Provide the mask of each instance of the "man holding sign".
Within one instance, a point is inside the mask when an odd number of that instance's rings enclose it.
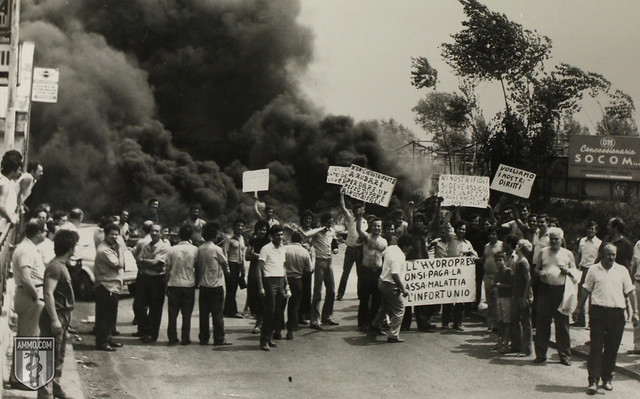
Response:
[[[399,337],[399,334],[404,314],[405,303],[402,297],[406,298],[409,294],[402,282],[400,276],[403,270],[406,256],[413,248],[413,238],[406,235],[399,238],[398,245],[389,246],[384,253],[384,261],[382,266],[382,270],[378,284],[378,288],[382,296],[382,301],[372,325],[375,328],[381,329],[385,318],[388,315],[390,319],[390,326],[388,334],[387,342],[392,343],[399,343],[405,341]]]

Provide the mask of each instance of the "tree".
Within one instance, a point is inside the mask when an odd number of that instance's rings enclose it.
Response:
[[[415,120],[425,131],[431,134],[437,148],[446,152],[449,156],[449,168],[453,172],[452,154],[469,144],[469,141],[466,130],[470,123],[469,117],[470,113],[469,105],[465,99],[459,95],[434,91],[428,94],[412,109],[416,114]]]
[[[551,42],[548,37],[539,35],[534,31],[524,30],[521,25],[510,21],[504,14],[493,12],[475,0],[459,0],[463,7],[468,19],[461,23],[466,28],[452,36],[454,43],[442,43],[442,55],[445,60],[454,70],[458,76],[485,81],[500,81],[504,98],[506,115],[510,113],[509,98],[506,85],[526,76],[532,75],[536,69],[541,67],[544,60],[548,58]]]

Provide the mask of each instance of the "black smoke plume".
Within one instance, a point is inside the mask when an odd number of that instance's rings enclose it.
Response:
[[[300,94],[295,80],[312,59],[312,33],[296,21],[301,7],[298,0],[70,0],[22,0],[22,39],[35,41],[37,66],[60,68],[59,103],[32,105],[32,157],[43,161],[47,175],[34,191],[34,201],[52,201],[55,207],[81,206],[95,217],[102,212],[115,211],[153,196],[160,198],[164,209],[174,222],[186,215],[185,203],[199,202],[209,217],[227,217],[238,214],[251,214],[252,197],[240,192],[242,171],[270,167],[271,179],[266,201],[277,206],[282,219],[293,219],[300,208],[320,209],[335,203],[338,188],[325,185],[327,166],[357,163],[401,178],[397,193],[404,193],[402,173],[379,144],[380,126],[374,122],[356,122],[346,116],[326,116]]]

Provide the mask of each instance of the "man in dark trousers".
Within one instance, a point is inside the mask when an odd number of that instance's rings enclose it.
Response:
[[[139,274],[137,279],[134,306],[135,317],[138,323],[138,334],[145,343],[155,343],[158,337],[161,321],[166,287],[165,280],[165,267],[167,252],[170,246],[161,239],[161,225],[155,224],[151,227],[150,235],[151,241],[143,245],[140,251],[138,259],[138,266]]]
[[[119,299],[123,286],[124,264],[124,250],[123,245],[119,244],[120,228],[117,224],[109,223],[104,228],[105,239],[97,246],[94,268],[96,284],[95,301],[96,319],[95,323],[96,341],[96,347],[101,350],[112,351],[123,345],[112,341],[112,334],[116,326]]]
[[[630,299],[631,307],[633,312],[632,320],[635,327],[639,321],[635,289],[628,271],[625,267],[615,262],[618,248],[612,243],[606,243],[602,248],[601,261],[590,267],[580,293],[576,316],[581,313],[587,298],[591,295],[590,316],[590,333],[591,345],[587,364],[588,372],[588,386],[587,393],[592,395],[597,393],[599,379],[602,379],[602,389],[609,391],[613,389],[612,380],[617,354],[624,330],[626,298]]]

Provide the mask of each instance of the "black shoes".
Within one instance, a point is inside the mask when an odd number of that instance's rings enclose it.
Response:
[[[339,323],[331,319],[325,319],[327,320],[323,320],[322,323],[324,325],[335,326],[339,325]]]
[[[387,339],[387,343],[400,343],[405,342],[405,340],[401,338],[394,338],[390,337]]]
[[[564,358],[560,360],[560,363],[563,365],[567,366],[571,366],[572,363],[571,362],[569,359]]]
[[[589,395],[593,395],[597,394],[598,390],[598,386],[597,383],[593,382],[590,382],[587,389],[587,394]]]
[[[545,358],[536,357],[533,361],[533,362],[538,364],[545,363],[547,359]]]
[[[261,343],[260,345],[260,349],[264,351],[270,351],[270,349],[267,343]]]
[[[310,323],[309,327],[316,330],[321,331],[323,331],[323,328],[317,323]]]
[[[229,346],[233,344],[225,340],[221,340],[223,341],[214,341],[213,345],[216,346]]]
[[[100,350],[110,352],[115,352],[116,350],[116,349],[109,345],[101,345],[103,346],[98,346],[97,349]]]
[[[119,342],[112,342],[108,345],[114,348],[119,348],[123,347],[123,344]]]

